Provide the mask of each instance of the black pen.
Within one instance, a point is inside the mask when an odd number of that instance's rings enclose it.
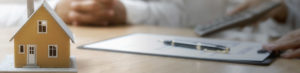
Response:
[[[206,51],[211,51],[224,53],[228,53],[230,50],[231,49],[222,45],[213,44],[209,43],[203,43],[201,42],[195,43],[180,41],[168,40],[164,40],[163,43],[167,45],[177,47],[181,47],[186,48],[199,50]]]

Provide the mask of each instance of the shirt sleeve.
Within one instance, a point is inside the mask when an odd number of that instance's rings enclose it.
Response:
[[[0,27],[12,27],[24,25],[20,23],[24,22],[27,18],[28,17],[27,14],[27,7],[26,3],[21,4],[17,4],[17,3],[15,4],[1,4],[0,7],[1,11],[0,9],[0,18],[1,16],[0,21]],[[58,3],[59,0],[47,0],[47,1],[53,10],[55,8],[57,3]],[[37,9],[37,8],[42,2],[42,0],[37,0],[37,1],[35,0],[34,7],[36,11]]]
[[[22,4],[4,4],[0,5],[0,10],[1,8],[0,13],[0,27],[11,27],[15,26],[20,25],[19,23],[25,18],[27,17],[26,5],[24,4],[20,5]]]
[[[60,0],[47,0],[47,1],[49,5],[52,9],[55,9],[56,6],[59,1]]]
[[[288,14],[287,23],[290,24],[294,25],[294,27],[293,25],[294,29],[296,29],[300,28],[300,7],[299,9],[300,5],[300,0],[285,0],[285,2],[288,8]]]
[[[127,13],[127,21],[131,23],[132,24],[145,24],[150,25],[169,26],[176,26],[174,27],[180,26],[181,23],[182,25],[182,15],[183,15],[182,11],[183,1],[181,0],[121,0],[121,1],[125,6]]]

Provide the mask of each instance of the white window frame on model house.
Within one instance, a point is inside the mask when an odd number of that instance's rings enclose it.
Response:
[[[58,57],[58,46],[57,45],[48,45],[48,58],[57,58]],[[55,47],[55,48],[51,48],[51,47]],[[54,54],[55,56],[53,56]],[[56,52],[54,53],[54,52]],[[55,50],[55,51],[54,51]]]
[[[47,20],[38,20],[37,23],[37,32],[39,33],[43,33],[43,34],[47,33]]]
[[[24,54],[25,52],[25,45],[21,44],[20,44],[18,48],[19,50],[19,54]],[[23,51],[20,50],[23,49]],[[22,45],[22,49],[21,47]]]

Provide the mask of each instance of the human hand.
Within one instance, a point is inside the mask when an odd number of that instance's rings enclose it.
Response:
[[[283,56],[281,57],[288,58],[299,58],[300,56],[300,29],[297,30],[292,32],[291,32],[286,35],[282,37],[278,40],[272,43],[267,44],[263,45],[263,48],[270,51],[277,51],[288,50],[280,56]]]
[[[69,13],[69,17],[72,22],[73,25],[85,24],[102,25],[108,25],[109,20],[113,17],[114,13],[113,9],[114,3],[115,0],[76,0],[71,3],[71,7],[72,11]]]
[[[126,22],[126,12],[124,7],[122,3],[119,2],[119,0],[61,0],[57,5],[56,9],[55,9],[58,14],[67,24],[78,25],[89,25],[104,26],[114,24],[125,24]]]
[[[264,21],[269,18],[273,18],[276,21],[282,23],[284,23],[287,17],[287,9],[284,3],[283,4],[283,0],[281,0],[281,5],[276,8],[275,8],[267,13],[267,14],[263,16],[257,21],[256,22]],[[232,15],[237,14],[248,9],[255,8],[261,4],[265,3],[263,2],[272,1],[270,0],[246,0],[246,2],[242,4],[228,14],[228,15]]]

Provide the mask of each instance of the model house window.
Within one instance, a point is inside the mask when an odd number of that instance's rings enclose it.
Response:
[[[29,54],[34,54],[34,48],[33,47],[29,47]]]
[[[38,20],[38,32],[41,33],[46,33],[47,31],[47,21],[45,20]]]
[[[48,53],[48,57],[52,58],[56,58],[58,54],[57,51],[58,53],[57,46],[58,45],[49,45],[48,48],[49,52]]]
[[[19,52],[20,54],[24,54],[25,49],[24,46],[25,45],[19,45]]]

